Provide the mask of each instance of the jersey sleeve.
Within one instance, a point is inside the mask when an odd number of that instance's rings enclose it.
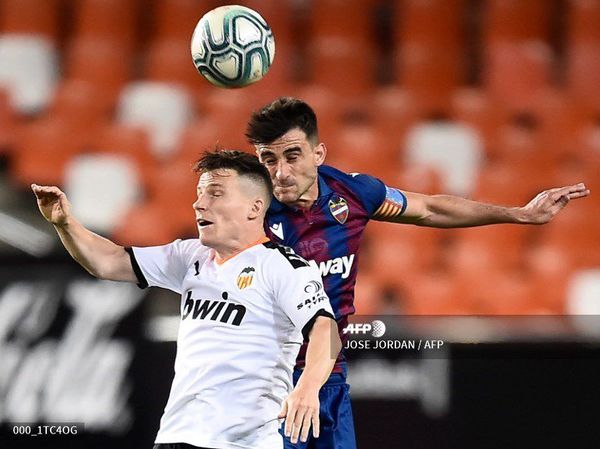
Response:
[[[386,186],[386,193],[384,201],[381,205],[375,212],[370,215],[373,220],[394,222],[394,220],[404,214],[408,204],[406,195],[398,189]]]
[[[354,192],[357,194],[370,217],[377,211],[384,202],[386,198],[386,187],[384,183],[377,178],[370,175],[358,173],[350,173],[348,183]]]
[[[323,283],[318,269],[310,265],[306,260],[294,254],[289,254],[283,257],[288,260],[276,260],[274,264],[277,268],[270,273],[276,302],[296,327],[301,330],[303,336],[306,341],[315,321],[318,316],[326,316],[334,319],[333,311],[328,297],[323,287]]]
[[[190,241],[184,241],[179,239],[171,243],[162,246],[144,247],[136,247],[126,248],[127,252],[129,253],[134,271],[138,279],[138,286],[142,288],[153,286],[165,288],[173,291],[177,293],[181,293],[181,286],[191,263],[193,263],[194,253],[194,246],[190,244]]]

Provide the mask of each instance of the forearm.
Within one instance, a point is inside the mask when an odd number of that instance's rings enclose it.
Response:
[[[319,389],[326,381],[329,377],[341,348],[341,342],[338,333],[337,325],[334,320],[324,317],[318,317],[310,334],[306,357],[306,364],[298,384],[306,387]]]
[[[468,200],[460,197],[448,195],[435,195],[427,197],[426,203],[426,212],[415,223],[422,226],[445,228],[479,226],[484,225],[506,223],[526,223],[521,208],[517,207],[505,207]]]
[[[70,218],[66,224],[54,226],[63,244],[71,256],[84,268],[93,276],[103,279],[134,281],[135,279],[130,276],[115,276],[115,273],[119,271],[115,265],[116,262],[123,261],[126,256],[124,248],[103,237],[100,236],[87,229],[75,219]]]

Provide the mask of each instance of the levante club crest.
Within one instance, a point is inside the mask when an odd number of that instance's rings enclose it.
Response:
[[[245,267],[239,275],[236,283],[239,289],[243,289],[250,286],[252,283],[255,270],[253,267]]]
[[[349,212],[349,208],[347,202],[344,198],[340,197],[335,197],[329,201],[329,208],[333,216],[340,224],[344,224],[348,218]]]

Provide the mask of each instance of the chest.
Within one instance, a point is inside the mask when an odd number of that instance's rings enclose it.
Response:
[[[315,205],[309,210],[297,210],[287,207],[268,214],[265,224],[265,230],[270,238],[275,242],[291,247],[298,254],[309,260],[320,262],[329,260],[333,257],[344,255],[355,252],[368,220],[367,212],[353,198],[339,195],[335,195],[330,198]]]
[[[223,267],[218,265],[213,261],[208,261],[202,264],[198,262],[192,263],[189,269],[183,285],[181,303],[181,316],[183,324],[194,323],[194,326],[213,326],[217,325],[236,326],[251,322],[259,322],[264,319],[272,316],[275,305],[273,295],[264,281],[262,274],[263,267],[256,263],[256,260],[241,260],[236,263],[225,263]]]

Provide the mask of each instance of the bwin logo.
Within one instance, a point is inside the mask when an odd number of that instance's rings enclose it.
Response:
[[[185,320],[191,314],[191,319],[206,319],[231,324],[239,327],[246,312],[246,307],[240,304],[236,304],[229,302],[225,302],[228,298],[227,292],[223,292],[222,297],[224,301],[219,301],[207,299],[195,299],[191,298],[192,292],[188,290],[182,313],[182,320]]]

